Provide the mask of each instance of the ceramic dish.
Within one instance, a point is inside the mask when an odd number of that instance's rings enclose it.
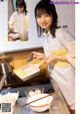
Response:
[[[28,87],[25,89],[25,93],[27,97],[30,97],[36,94],[39,94],[44,92],[44,87],[37,86],[35,87]]]
[[[9,32],[8,36],[10,36],[8,37],[14,40],[18,38],[20,38],[20,34],[15,32]]]
[[[46,97],[42,99],[29,104],[29,107],[33,110],[37,112],[42,112],[47,110],[48,108],[49,110],[49,104],[52,102],[53,98],[52,96],[47,96],[49,97]],[[44,97],[45,96],[49,94],[41,93],[39,94],[37,94],[28,98],[27,100],[27,104],[28,103],[37,99]]]

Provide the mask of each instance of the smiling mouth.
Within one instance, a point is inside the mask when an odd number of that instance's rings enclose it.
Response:
[[[42,27],[46,27],[48,25],[46,24],[41,24]]]

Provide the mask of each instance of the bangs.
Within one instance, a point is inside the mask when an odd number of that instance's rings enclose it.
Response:
[[[44,14],[49,14],[50,15],[51,14],[48,9],[44,8],[38,8],[35,13],[35,16],[38,16]]]
[[[23,8],[24,6],[23,5],[19,5],[18,8]]]

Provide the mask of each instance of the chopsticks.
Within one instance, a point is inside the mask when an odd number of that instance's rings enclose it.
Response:
[[[32,101],[21,106],[22,107],[23,107],[32,103],[42,99],[47,97],[50,96],[51,96],[55,93],[51,93],[45,96]]]

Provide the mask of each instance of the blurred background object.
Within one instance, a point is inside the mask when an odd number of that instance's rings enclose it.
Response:
[[[3,85],[3,84],[7,84],[11,83],[11,68],[9,63],[10,57],[5,55],[6,54],[0,53],[0,91],[1,89]]]

